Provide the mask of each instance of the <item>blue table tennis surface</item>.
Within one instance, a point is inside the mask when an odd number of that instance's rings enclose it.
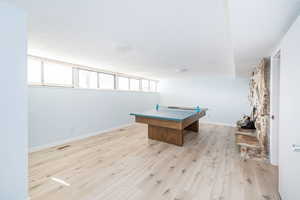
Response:
[[[139,113],[130,113],[130,115],[143,117],[154,118],[165,120],[181,121],[191,116],[196,114],[202,110],[195,111],[197,110],[190,110],[172,109],[168,109],[162,108],[164,109],[155,109]]]

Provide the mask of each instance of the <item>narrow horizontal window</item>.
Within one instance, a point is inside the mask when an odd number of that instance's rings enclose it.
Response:
[[[129,78],[125,77],[123,77],[119,76],[118,79],[118,89],[121,90],[129,90]]]
[[[32,84],[41,84],[42,82],[42,64],[41,60],[36,59],[28,57],[27,70],[27,78],[29,83]]]
[[[137,79],[135,79],[131,78],[130,81],[130,90],[132,90],[136,91],[140,90],[140,81]]]
[[[149,88],[151,92],[155,92],[156,90],[156,82],[154,81],[150,81],[150,83]]]
[[[78,83],[79,88],[87,88],[96,89],[98,86],[98,81],[97,72],[90,71],[86,70],[80,70],[78,71],[79,81],[79,85]]]
[[[115,88],[114,83],[115,85],[114,81],[115,83],[114,79],[114,75],[111,74],[99,73],[99,88],[104,89],[113,89]]]
[[[82,88],[98,89],[97,88],[103,89],[116,90],[114,89],[123,90],[153,92],[158,92],[158,82],[150,80],[146,78],[142,78],[128,75],[124,74],[124,75],[114,72],[107,72],[94,68],[82,66],[64,62],[43,58],[38,57],[29,55],[27,62],[27,79],[28,83],[34,85],[56,86]]]
[[[44,80],[45,84],[53,85],[72,86],[73,84],[73,72],[72,67],[67,66],[62,64],[58,64],[53,62],[45,62],[44,65]]]
[[[149,80],[147,80],[143,79],[142,82],[142,91],[149,91]]]

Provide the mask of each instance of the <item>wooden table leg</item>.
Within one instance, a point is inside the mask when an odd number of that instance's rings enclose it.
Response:
[[[195,132],[199,132],[199,120],[196,121],[185,128],[185,130],[187,130]]]
[[[183,134],[183,130],[173,129],[169,128],[161,127],[150,125],[148,125],[148,138],[155,140],[163,141],[164,142],[177,145],[179,146],[183,146],[184,140]]]

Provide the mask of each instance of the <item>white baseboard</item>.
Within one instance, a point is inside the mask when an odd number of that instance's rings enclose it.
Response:
[[[200,121],[200,123],[208,124],[217,125],[223,126],[236,127],[236,124],[225,123],[219,122],[204,121]]]
[[[114,131],[114,130],[127,127],[133,124],[134,123],[129,123],[131,124],[126,124],[116,127],[114,127],[109,129],[103,130],[96,132],[85,134],[71,138],[55,142],[39,146],[29,148],[29,153],[30,153],[42,150],[44,149],[53,147],[68,143],[79,140],[87,138],[93,136],[98,135],[112,131]]]

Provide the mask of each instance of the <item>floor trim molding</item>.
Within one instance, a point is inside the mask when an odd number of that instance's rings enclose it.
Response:
[[[133,124],[134,123],[128,123],[130,124],[125,124],[117,127],[113,127],[113,128],[103,130],[91,133],[85,134],[78,136],[67,139],[66,139],[59,141],[47,144],[34,147],[30,147],[29,149],[29,153],[37,152],[38,151],[49,148],[56,146],[57,146],[71,142],[83,139],[93,136],[102,134],[107,132],[114,131],[114,130],[127,127]]]

